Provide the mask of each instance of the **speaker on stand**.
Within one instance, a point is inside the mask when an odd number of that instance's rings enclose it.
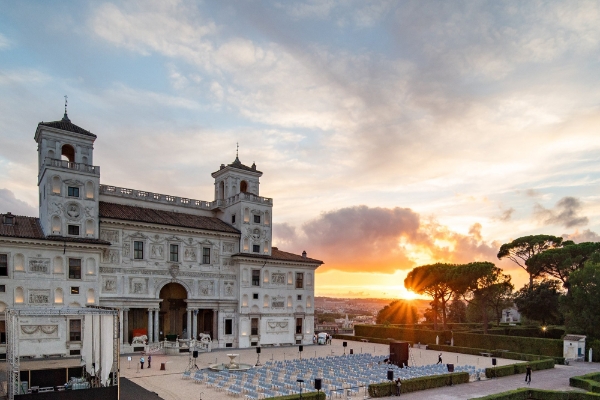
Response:
[[[343,343],[344,353],[344,355],[346,355],[346,351],[347,343],[345,340]]]
[[[257,358],[257,362],[256,362],[255,366],[261,366],[260,360],[261,348],[262,347],[256,347]]]
[[[314,387],[318,392],[319,393],[318,398],[320,397],[320,391],[322,387],[322,379],[320,378],[315,378],[314,383]]]
[[[496,375],[496,370],[497,360],[496,358],[492,358],[493,374],[493,378],[494,380],[497,376]]]

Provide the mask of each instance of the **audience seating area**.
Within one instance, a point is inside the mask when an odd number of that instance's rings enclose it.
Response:
[[[443,364],[407,367],[401,368],[384,362],[387,356],[374,356],[370,354],[353,354],[342,356],[332,356],[298,360],[267,362],[262,366],[243,372],[214,371],[206,369],[193,372],[187,371],[183,374],[183,379],[191,379],[196,382],[237,397],[243,396],[249,400],[257,400],[298,393],[301,387],[303,393],[316,391],[314,384],[315,378],[322,378],[322,391],[326,393],[328,399],[344,396],[344,397],[367,393],[368,385],[387,381],[387,370],[394,370],[394,378],[408,379],[427,376],[447,374],[447,366]],[[473,366],[455,366],[454,372],[468,372],[473,380],[477,380],[484,375],[484,369],[478,369]]]

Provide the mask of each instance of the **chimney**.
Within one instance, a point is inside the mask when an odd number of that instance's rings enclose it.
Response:
[[[308,252],[304,251],[302,253],[302,258],[306,259],[307,257],[307,253]]]

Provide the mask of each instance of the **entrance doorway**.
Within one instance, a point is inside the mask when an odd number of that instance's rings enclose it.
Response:
[[[187,291],[181,284],[175,283],[169,283],[162,288],[159,296],[162,301],[160,306],[159,323],[160,330],[159,333],[159,340],[164,337],[168,340],[172,340],[185,338],[188,331],[186,313],[186,307]]]

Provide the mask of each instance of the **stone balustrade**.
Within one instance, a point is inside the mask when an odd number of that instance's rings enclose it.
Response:
[[[54,167],[88,173],[100,176],[100,167],[81,163],[70,162],[64,160],[54,159],[47,157],[45,160],[44,165]]]

